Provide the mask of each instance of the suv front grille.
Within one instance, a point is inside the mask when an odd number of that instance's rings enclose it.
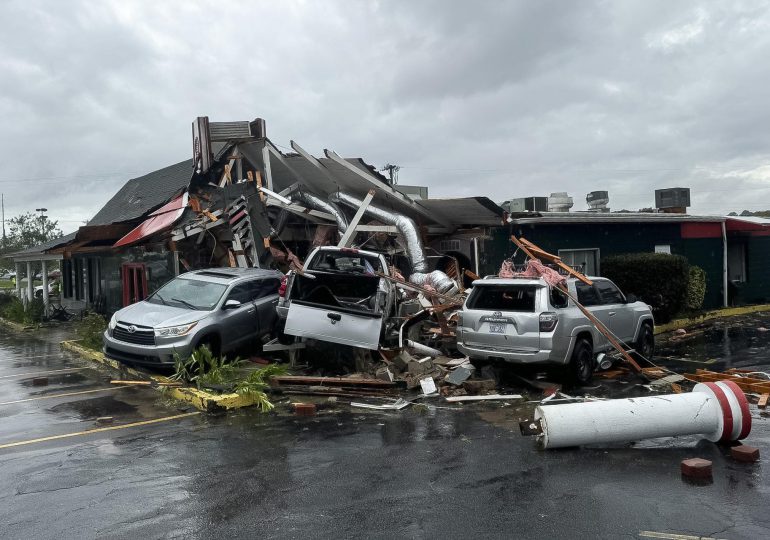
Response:
[[[112,337],[116,340],[128,343],[142,345],[155,345],[154,329],[132,325],[126,323],[118,322],[113,331]],[[131,327],[135,328],[135,332],[131,332],[127,329]]]

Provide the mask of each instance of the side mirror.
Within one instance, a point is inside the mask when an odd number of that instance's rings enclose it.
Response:
[[[239,301],[234,299],[230,299],[225,302],[225,303],[223,307],[224,310],[234,309],[239,307],[243,304]]]
[[[637,297],[633,294],[628,294],[626,297],[627,304],[628,303],[634,303],[638,301]]]

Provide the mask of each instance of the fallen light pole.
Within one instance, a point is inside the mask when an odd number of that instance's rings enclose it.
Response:
[[[690,393],[539,406],[535,410],[534,422],[522,422],[522,433],[536,435],[543,448],[557,448],[593,444],[627,442],[653,438],[683,435],[700,435],[713,442],[731,442],[744,439],[751,431],[751,417],[747,400],[742,390],[732,381],[698,383]]]

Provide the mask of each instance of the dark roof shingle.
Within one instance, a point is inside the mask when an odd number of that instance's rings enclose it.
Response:
[[[115,194],[89,222],[88,226],[123,222],[136,219],[164,204],[176,193],[188,186],[193,172],[193,160],[190,159],[130,180]]]

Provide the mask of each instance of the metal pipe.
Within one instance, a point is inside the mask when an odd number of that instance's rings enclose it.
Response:
[[[369,204],[365,213],[386,224],[396,227],[404,241],[407,253],[412,265],[412,273],[409,277],[409,281],[420,286],[430,286],[442,293],[451,293],[457,289],[457,284],[443,272],[437,270],[427,273],[428,266],[417,226],[413,220],[406,216]],[[352,208],[361,208],[363,201],[345,193],[337,192],[330,196],[330,202],[344,204]]]
[[[683,435],[701,435],[713,442],[729,442],[744,439],[751,431],[751,418],[748,403],[742,390],[733,381],[722,381],[715,383],[700,383],[689,393],[566,404],[537,406],[534,419],[540,422],[542,433],[539,437],[540,444],[545,448],[554,448],[606,443],[629,442],[645,439]]]
[[[434,358],[438,357],[442,355],[441,351],[436,349],[414,341],[407,339],[405,342],[406,346],[412,349],[418,353]]]

